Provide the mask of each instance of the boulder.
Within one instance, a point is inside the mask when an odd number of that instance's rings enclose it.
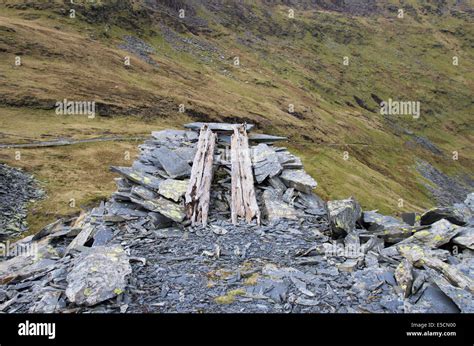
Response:
[[[402,213],[401,217],[402,217],[403,222],[411,226],[414,226],[416,222],[416,218],[417,214],[413,212],[409,212],[411,213]]]
[[[115,245],[113,246],[99,246],[82,254],[74,260],[72,269],[67,276],[67,287],[65,292],[68,299],[75,304],[80,305],[92,306],[121,294],[124,290],[126,286],[126,276],[132,272],[128,257],[121,246]]]
[[[330,220],[334,231],[344,231],[348,233],[356,228],[356,223],[360,218],[362,214],[362,210],[358,202],[352,197],[344,200],[338,200],[328,201],[327,205],[329,213]]]

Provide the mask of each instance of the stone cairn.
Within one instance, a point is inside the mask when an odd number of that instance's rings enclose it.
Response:
[[[92,210],[71,218],[57,220],[37,233],[12,244],[13,253],[7,254],[0,263],[0,312],[145,312],[149,311],[216,312],[474,312],[474,193],[469,194],[463,203],[431,209],[421,215],[405,214],[402,219],[380,214],[376,211],[364,211],[354,198],[325,202],[312,191],[318,183],[303,170],[301,160],[286,149],[272,145],[287,138],[253,133],[251,124],[193,123],[185,125],[186,130],[167,130],[155,132],[140,148],[140,154],[131,167],[111,167],[120,177],[115,178],[118,189],[111,197]]]
[[[324,202],[311,191],[317,186],[316,181],[304,171],[300,159],[288,152],[285,148],[272,146],[273,143],[287,138],[261,134],[246,134],[252,129],[253,125],[238,125],[214,123],[192,123],[184,126],[190,130],[166,130],[152,133],[152,138],[140,146],[141,154],[131,167],[111,167],[112,171],[119,173],[122,177],[116,179],[118,189],[106,207],[108,215],[127,218],[134,215],[133,210],[146,210],[150,213],[155,227],[174,222],[184,225],[208,224],[208,219],[229,218],[235,225],[240,217],[247,222],[255,221],[260,224],[261,209],[266,220],[271,221],[281,218],[296,219],[301,215],[321,216],[326,214]]]

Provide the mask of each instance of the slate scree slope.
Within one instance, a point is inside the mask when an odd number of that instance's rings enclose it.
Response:
[[[272,144],[286,138],[254,133],[250,124],[190,123],[182,130],[157,131],[140,147],[141,153],[131,167],[112,167],[118,188],[111,198],[89,212],[67,220],[61,219],[49,225],[38,233],[11,245],[14,249],[23,249],[0,263],[0,311],[9,313],[20,312],[360,312],[474,312],[474,194],[469,194],[464,202],[449,207],[435,208],[417,217],[405,214],[404,220],[370,211],[363,211],[355,198],[325,202],[313,192],[318,183],[304,171],[301,160],[284,148]]]

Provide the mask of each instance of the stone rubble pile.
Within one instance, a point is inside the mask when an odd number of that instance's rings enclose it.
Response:
[[[0,241],[19,236],[27,230],[28,226],[26,220],[28,203],[40,199],[44,197],[44,192],[41,190],[33,177],[19,169],[13,168],[6,165],[0,164]]]
[[[231,136],[234,127],[230,124],[205,124],[218,136],[213,163],[214,170],[210,194],[209,219],[206,226],[190,223],[184,199],[188,187],[202,123],[186,124],[186,130],[168,130],[155,132],[140,148],[140,155],[131,167],[111,167],[120,177],[116,178],[117,190],[111,197],[89,212],[67,220],[59,220],[35,234],[12,245],[26,252],[0,262],[0,312],[334,312],[474,312],[474,194],[469,194],[465,202],[446,207],[429,210],[418,218],[405,217],[408,222],[373,211],[364,211],[354,198],[325,202],[312,191],[318,183],[304,171],[301,161],[284,148],[272,144],[285,138],[249,132],[248,136],[257,204],[262,213],[261,223],[240,219],[233,225],[231,218]],[[246,124],[247,132],[253,126]]]

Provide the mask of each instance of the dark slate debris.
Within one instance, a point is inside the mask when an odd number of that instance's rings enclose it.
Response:
[[[37,183],[31,175],[19,169],[13,168],[0,163],[0,240],[6,240],[10,238],[16,237],[27,231],[28,227],[26,220],[28,203],[40,199],[44,197],[44,193],[39,187]]]

